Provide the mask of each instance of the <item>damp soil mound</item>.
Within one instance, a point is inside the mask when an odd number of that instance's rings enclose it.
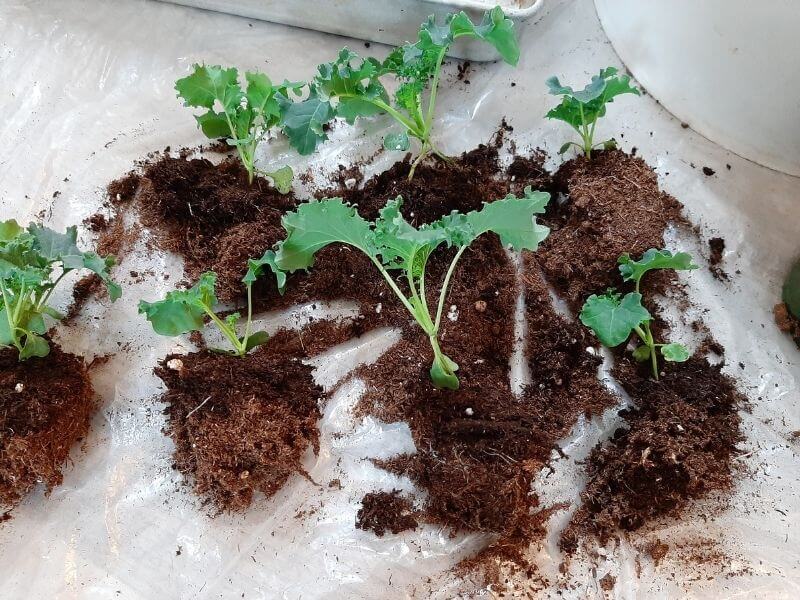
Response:
[[[98,247],[108,246],[121,235],[121,212],[130,205],[136,210],[142,223],[156,233],[160,248],[175,252],[184,258],[186,279],[193,282],[206,270],[215,270],[218,275],[217,296],[226,301],[242,296],[243,288],[240,281],[246,270],[246,259],[258,256],[285,236],[280,223],[282,214],[296,206],[294,194],[281,195],[264,178],[256,177],[251,186],[247,181],[247,173],[236,158],[228,158],[217,164],[203,158],[174,157],[166,154],[155,156],[142,164],[140,170],[111,183],[108,188],[109,199],[117,209],[117,217],[105,226]]]
[[[48,493],[56,486],[62,483],[62,467],[68,460],[71,448],[86,435],[96,405],[91,384],[83,361],[80,357],[64,352],[51,340],[51,352],[47,357],[30,359],[19,363],[16,349],[6,348],[0,350],[0,510],[10,510],[39,483],[43,483]]]
[[[355,527],[364,530],[371,530],[376,536],[381,537],[388,531],[395,535],[405,531],[415,529],[418,525],[412,503],[408,498],[401,496],[397,489],[390,492],[371,492],[365,495],[362,501],[362,506],[357,513]]]
[[[296,332],[281,331],[267,343],[241,358],[204,350],[186,355],[168,355],[154,371],[166,384],[167,390],[162,397],[167,417],[166,433],[175,441],[174,467],[191,481],[197,494],[219,511],[240,511],[250,506],[257,491],[270,498],[295,473],[306,475],[301,462],[310,446],[316,453],[319,448],[318,420],[321,416],[317,405],[323,391],[313,381],[310,368],[300,361],[305,355]]]
[[[561,316],[554,309],[546,286],[530,253],[524,262],[531,267],[524,278],[529,339],[527,353],[532,379],[519,396],[512,393],[508,376],[514,341],[514,303],[517,292],[513,266],[495,239],[487,238],[487,246],[476,248],[475,264],[467,263],[457,270],[448,303],[456,307],[458,319],[444,324],[442,335],[443,348],[460,366],[461,388],[455,392],[434,389],[427,374],[431,358],[425,336],[409,334],[364,373],[369,386],[361,407],[387,422],[402,421],[409,423],[417,452],[375,462],[390,471],[407,476],[426,493],[418,519],[462,532],[496,533],[496,540],[468,563],[485,570],[495,558],[524,566],[527,547],[545,533],[543,524],[556,507],[542,507],[531,490],[533,480],[550,459],[558,440],[569,432],[580,415],[591,416],[618,402],[595,377],[600,360],[584,350],[589,343],[587,330]]]
[[[687,223],[681,214],[682,204],[659,189],[656,173],[642,160],[618,150],[595,153],[590,161],[580,156],[562,165],[554,176],[553,191],[565,195],[563,202],[551,202],[546,217],[551,233],[537,253],[537,258],[548,280],[576,311],[588,295],[622,283],[616,267],[617,258],[626,251],[635,256],[651,248],[663,248],[663,233],[670,223],[681,224]]]
[[[733,459],[737,444],[741,439],[739,409],[745,406],[745,400],[729,377],[722,373],[720,365],[710,365],[704,358],[694,357],[685,363],[668,363],[663,377],[658,381],[653,380],[646,368],[622,357],[614,373],[631,397],[634,407],[621,412],[627,423],[615,432],[609,442],[593,450],[586,467],[589,482],[581,496],[582,503],[562,538],[562,547],[574,551],[580,538],[597,536],[603,544],[618,530],[633,531],[658,517],[678,515],[693,499],[728,492],[733,484]]]
[[[427,160],[418,167],[412,180],[408,180],[411,163],[410,156],[367,181],[362,187],[352,190],[339,188],[325,191],[326,196],[337,195],[358,206],[359,213],[368,220],[374,220],[388,200],[403,196],[404,214],[410,223],[419,224],[433,221],[451,212],[454,198],[460,198],[460,211],[478,210],[484,202],[504,197],[508,192],[508,184],[500,166],[497,145],[481,145],[448,163],[437,159]]]

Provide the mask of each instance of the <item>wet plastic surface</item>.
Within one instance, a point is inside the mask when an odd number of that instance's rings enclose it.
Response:
[[[92,373],[102,403],[83,451],[75,450],[63,484],[48,498],[34,492],[0,528],[0,598],[185,598],[351,598],[454,597],[460,583],[447,570],[485,541],[481,536],[455,536],[431,527],[383,539],[353,528],[360,497],[370,489],[410,488],[408,481],[389,476],[364,459],[413,449],[407,425],[353,419],[349,411],[362,385],[356,380],[340,388],[323,412],[320,454],[305,463],[317,486],[300,476],[293,479],[271,500],[258,502],[246,514],[211,518],[171,468],[171,441],[160,432],[165,422],[157,398],[161,387],[151,368],[169,351],[189,343],[156,336],[135,311],[139,298],[155,299],[181,278],[179,260],[147,250],[141,245],[118,269],[125,297],[112,306],[90,303],[74,328],[60,328],[59,341],[67,350],[90,357],[115,353]],[[780,294],[780,281],[799,249],[800,181],[745,161],[684,128],[649,97],[615,101],[599,134],[616,136],[627,151],[634,147],[658,171],[663,188],[678,197],[704,232],[727,240],[723,266],[732,279],[719,283],[705,268],[687,275],[688,292],[726,352],[728,367],[752,401],[752,411],[743,415],[745,436],[740,461],[744,472],[727,509],[702,501],[682,521],[665,521],[638,538],[657,537],[671,544],[712,538],[732,561],[721,573],[665,559],[658,568],[629,545],[572,564],[572,584],[560,597],[603,597],[597,580],[610,571],[616,578],[612,598],[796,598],[800,593],[800,464],[798,392],[800,355],[789,338],[777,332],[770,311]],[[149,151],[204,143],[189,114],[174,97],[173,84],[195,60],[264,69],[275,79],[306,77],[344,43],[361,50],[362,42],[155,2],[123,0],[108,4],[82,0],[11,2],[0,5],[0,89],[4,90],[0,126],[0,195],[3,218],[32,219],[40,212],[49,225],[62,228],[98,211],[105,186]],[[444,151],[455,154],[488,139],[506,115],[519,148],[542,146],[554,153],[570,131],[541,117],[555,101],[545,93],[544,79],[553,73],[577,85],[602,66],[619,63],[600,29],[591,1],[553,2],[545,22],[525,35],[519,69],[499,64],[471,68],[467,83],[457,81],[452,63],[439,95],[438,132]],[[613,411],[603,419],[579,425],[563,446],[570,459],[553,461],[555,472],[535,485],[546,503],[577,498],[581,483],[580,460],[597,440],[613,431]],[[339,127],[310,165],[326,169],[374,151],[386,122],[371,122],[356,129]],[[392,342],[392,332],[378,332],[352,344],[335,359],[320,357],[317,378],[326,385]],[[542,572],[555,579],[560,559],[553,544],[566,515],[555,515],[548,544],[537,554]],[[260,158],[265,167],[291,162],[301,172],[308,163],[292,156],[283,140],[265,145]],[[708,250],[681,239],[675,243],[704,257]],[[154,274],[138,284],[125,275],[131,270]],[[383,169],[396,157],[383,155],[373,168]],[[328,481],[339,478],[343,489],[328,489]],[[717,171],[711,178],[702,173],[703,165]],[[69,290],[65,285],[59,299],[66,304]],[[273,325],[287,316],[270,315]]]

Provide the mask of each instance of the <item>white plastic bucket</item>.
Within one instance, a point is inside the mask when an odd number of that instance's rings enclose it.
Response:
[[[794,175],[800,175],[800,15],[800,3],[796,0],[771,0],[764,2],[743,0],[595,0],[598,16],[617,53],[639,82],[674,115],[711,140],[744,157],[771,168]]]

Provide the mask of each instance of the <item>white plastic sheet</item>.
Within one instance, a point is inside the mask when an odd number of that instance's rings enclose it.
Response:
[[[411,489],[409,482],[380,472],[364,459],[413,449],[407,425],[353,419],[348,410],[358,396],[360,382],[346,383],[324,409],[320,456],[309,455],[305,466],[320,488],[297,476],[269,501],[260,501],[245,514],[210,518],[171,468],[171,441],[160,432],[165,422],[157,397],[162,388],[151,370],[159,358],[182,343],[156,336],[135,312],[138,299],[158,297],[181,277],[177,258],[144,250],[143,245],[116,271],[125,284],[123,300],[109,307],[91,303],[76,327],[61,330],[60,344],[88,358],[115,351],[111,360],[94,371],[94,383],[102,403],[83,451],[75,451],[63,484],[47,499],[39,492],[30,496],[0,528],[0,598],[98,598],[351,598],[454,597],[460,584],[447,570],[486,541],[482,536],[457,536],[431,527],[380,539],[352,527],[362,493],[377,488]],[[798,351],[773,325],[770,310],[779,295],[781,277],[799,249],[800,182],[738,158],[685,129],[650,98],[625,97],[614,103],[600,133],[617,136],[627,150],[634,146],[658,170],[662,187],[682,200],[695,223],[727,240],[724,266],[733,279],[723,285],[703,269],[687,275],[690,296],[726,350],[727,368],[752,400],[752,412],[743,414],[742,475],[729,507],[705,519],[665,520],[649,533],[671,544],[711,538],[735,561],[726,571],[698,577],[698,568],[665,559],[659,568],[642,556],[640,577],[635,573],[635,550],[627,544],[606,556],[573,562],[565,597],[603,597],[597,580],[609,571],[618,578],[611,596],[619,598],[796,598],[800,593],[798,538],[800,527],[798,442],[789,434],[800,429]],[[0,5],[0,198],[3,218],[32,219],[39,211],[56,228],[79,222],[101,207],[104,186],[152,149],[197,145],[204,141],[171,88],[195,60],[263,69],[276,79],[307,77],[345,42],[358,50],[362,42],[142,0],[119,0],[115,2],[7,0]],[[555,100],[545,95],[544,79],[554,73],[575,84],[616,59],[599,26],[590,0],[550,3],[550,14],[523,37],[523,57],[517,70],[501,64],[473,67],[469,85],[447,76],[441,92],[437,123],[444,151],[459,152],[488,139],[503,116],[509,117],[518,146],[557,149],[570,131],[541,117]],[[362,128],[337,127],[333,140],[307,163],[294,157],[281,140],[268,145],[261,154],[263,165],[327,168],[375,150],[382,123],[371,123]],[[535,485],[546,501],[578,498],[582,474],[575,461],[610,430],[612,415],[579,425],[564,445],[571,461],[553,461],[557,473]],[[341,375],[343,364],[365,360],[390,344],[395,333],[379,333],[362,342],[376,350],[349,347],[337,369],[321,358],[317,376],[328,382]],[[537,554],[542,571],[555,580],[560,559],[554,545],[564,514],[554,516],[548,544]],[[131,270],[156,273],[140,285],[124,275]],[[698,168],[708,164],[718,175],[707,178]],[[690,514],[706,514],[707,503],[700,501]],[[373,168],[384,169],[393,157],[384,156]],[[326,487],[334,477],[342,481],[342,490]],[[273,326],[287,315],[270,315]]]

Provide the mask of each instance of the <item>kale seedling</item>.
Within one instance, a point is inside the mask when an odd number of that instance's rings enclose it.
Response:
[[[328,245],[339,242],[352,246],[368,256],[395,294],[428,336],[434,355],[430,375],[435,387],[458,389],[457,364],[441,351],[438,335],[449,284],[459,259],[472,242],[481,235],[491,231],[498,235],[502,243],[517,249],[535,250],[550,231],[547,227],[537,224],[533,215],[543,213],[550,195],[526,188],[522,199],[511,195],[503,199],[484,204],[480,210],[462,214],[455,211],[433,223],[416,228],[407,222],[400,212],[402,197],[389,201],[373,224],[358,215],[355,208],[344,204],[340,198],[308,202],[282,218],[288,236],[278,244],[274,257],[270,250],[263,260],[272,260],[281,271],[292,272],[312,266],[316,252]],[[435,313],[429,307],[426,292],[426,268],[431,255],[442,243],[457,250],[442,281]],[[403,292],[389,271],[398,271],[407,280],[408,292]],[[281,292],[286,282],[278,281]]]
[[[247,290],[247,315],[243,336],[237,334],[237,324],[241,315],[237,312],[222,318],[213,310],[217,303],[215,291],[216,273],[212,271],[203,273],[196,284],[187,290],[176,290],[167,293],[165,299],[154,302],[139,301],[139,313],[145,315],[156,333],[170,337],[194,331],[201,331],[205,324],[205,319],[209,318],[233,347],[231,354],[241,357],[248,353],[251,349],[267,342],[270,336],[264,331],[251,332],[252,316],[252,285],[261,274],[264,266],[270,266],[278,279],[279,285],[285,285],[285,275],[274,266],[274,253],[268,252],[260,260],[248,259],[248,269],[243,279]]]
[[[373,58],[362,59],[347,48],[341,50],[336,60],[318,66],[318,73],[309,83],[309,97],[302,102],[286,104],[284,131],[300,154],[311,154],[318,144],[327,139],[324,126],[338,115],[352,125],[358,117],[367,117],[386,112],[401,126],[402,130],[385,136],[384,145],[388,150],[405,151],[410,147],[409,137],[417,138],[421,146],[419,155],[411,167],[409,179],[413,178],[415,167],[430,153],[447,159],[433,144],[431,132],[443,59],[455,40],[464,37],[482,40],[494,46],[507,63],[516,65],[519,58],[519,48],[513,29],[513,22],[507,18],[499,6],[485,13],[480,24],[475,25],[464,12],[448,15],[442,25],[436,24],[432,15],[421,27],[417,41],[394,49],[383,62]],[[381,80],[385,76],[393,77],[397,83],[393,104]],[[423,95],[431,84],[426,105]]]
[[[106,286],[112,302],[121,296],[121,287],[110,279],[109,270],[116,263],[113,256],[101,257],[93,252],[82,252],[77,246],[77,227],[69,227],[63,234],[33,223],[24,229],[13,219],[0,223],[0,291],[2,295],[2,308],[0,312],[0,347],[14,346],[18,351],[20,361],[36,356],[43,357],[49,355],[50,347],[43,335],[47,332],[44,315],[60,320],[64,316],[47,304],[55,287],[71,271],[85,268],[97,274]],[[57,267],[61,271],[54,277]]]
[[[290,106],[289,91],[299,95],[304,84],[286,82],[275,87],[267,75],[256,72],[245,72],[246,90],[242,90],[238,80],[238,70],[234,68],[196,64],[192,74],[177,81],[175,85],[179,98],[183,99],[186,106],[208,109],[206,113],[195,117],[202,132],[210,139],[226,137],[229,145],[235,146],[248,175],[248,181],[252,184],[255,172],[271,178],[276,189],[284,194],[290,191],[293,173],[289,165],[272,172],[260,171],[254,164],[257,147],[271,129],[279,124],[282,118],[282,106]]]
[[[583,324],[590,328],[606,347],[615,347],[627,341],[632,332],[636,333],[643,343],[634,350],[633,355],[636,360],[642,362],[650,359],[654,378],[658,379],[657,348],[666,361],[683,362],[689,358],[689,351],[679,343],[661,344],[655,343],[650,327],[651,315],[643,305],[640,290],[641,279],[649,270],[660,269],[690,270],[699,268],[693,262],[690,254],[682,252],[672,255],[671,251],[651,249],[645,252],[639,261],[633,261],[629,254],[625,253],[618,259],[619,269],[624,281],[635,281],[635,291],[622,296],[611,289],[601,296],[593,295],[587,299],[580,314],[580,319]]]
[[[583,143],[567,142],[560,147],[559,154],[563,154],[573,145],[580,149],[588,159],[593,148],[600,146],[608,150],[617,146],[613,139],[595,144],[593,141],[598,118],[605,116],[607,103],[613,102],[613,98],[621,94],[630,93],[640,95],[639,89],[630,85],[630,78],[626,75],[617,75],[617,68],[609,67],[600,71],[599,75],[593,76],[590,83],[581,91],[574,91],[571,87],[561,85],[558,78],[554,76],[545,81],[551,94],[563,97],[561,103],[547,113],[546,118],[564,121],[572,126],[580,135]]]

